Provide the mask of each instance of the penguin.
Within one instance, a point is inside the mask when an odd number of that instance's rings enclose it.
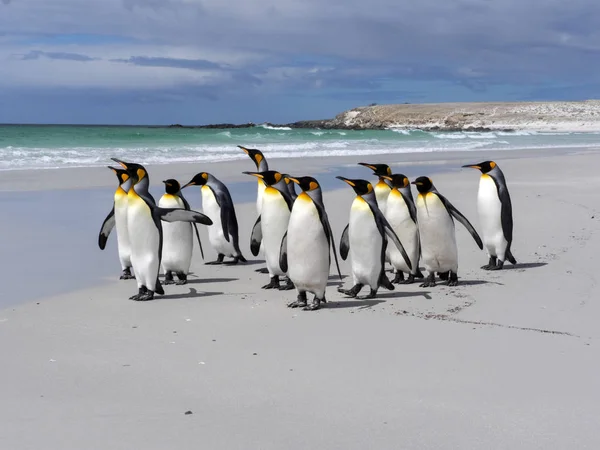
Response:
[[[447,286],[454,286],[458,285],[458,255],[453,217],[464,225],[475,241],[480,249],[484,248],[481,239],[477,232],[465,216],[461,213],[442,195],[438,192],[430,178],[422,176],[411,183],[416,185],[419,193],[416,201],[417,215],[421,245],[422,260],[428,272],[428,276],[425,282],[419,286],[424,287],[435,287],[435,272],[439,272],[441,277],[447,275]]]
[[[391,184],[385,176],[389,177],[393,174],[389,166],[385,164],[372,164],[360,162],[359,165],[369,168],[373,171],[373,173],[378,176],[378,183],[374,187],[375,195],[380,211],[385,215],[387,200],[392,188]]]
[[[163,242],[163,234],[162,221],[171,222],[177,221],[194,222],[212,226],[211,219],[201,213],[178,208],[165,208],[157,206],[154,199],[148,190],[149,184],[149,175],[143,165],[125,162],[115,158],[110,158],[125,168],[132,179],[132,185],[128,193],[127,222],[131,247],[131,260],[138,286],[138,294],[131,296],[131,300],[142,301],[153,300],[155,292],[162,295],[164,291],[158,279],[162,256]]]
[[[420,244],[416,209],[410,187],[409,179],[404,174],[394,174],[390,176],[384,174],[383,178],[391,182],[392,188],[387,199],[386,213],[384,215],[403,244],[410,259],[412,265],[412,269],[408,268],[401,255],[394,246],[389,246],[387,250],[391,264],[396,270],[396,274],[392,284],[409,284],[413,283],[415,278],[425,278],[418,267],[420,256]],[[408,273],[408,277],[405,281],[403,272]]]
[[[378,207],[373,187],[368,181],[357,179],[349,179],[338,176],[337,178],[349,184],[354,190],[357,195],[352,204],[350,214],[349,223],[343,231],[340,244],[340,255],[344,261],[351,252],[351,262],[354,285],[350,290],[337,289],[342,293],[355,298],[366,283],[370,288],[370,294],[363,298],[374,298],[380,285],[389,290],[394,290],[394,285],[385,277],[384,266],[385,254],[388,238],[392,241],[402,255],[409,269],[412,269],[411,261],[398,237]]]
[[[163,224],[163,249],[161,265],[165,274],[164,284],[174,284],[173,271],[176,274],[179,280],[176,284],[183,285],[187,283],[187,276],[191,263],[193,248],[193,238],[192,227],[194,228],[202,256],[204,258],[203,251],[197,227],[195,223],[176,222],[172,223],[167,222]],[[182,194],[180,184],[176,179],[169,179],[162,182],[165,184],[165,193],[159,200],[158,206],[165,208],[182,208],[190,211],[189,204]]]
[[[254,176],[263,180],[266,186],[262,199],[261,213],[253,227],[251,235],[251,249],[253,256],[257,255],[262,243],[265,256],[267,268],[270,278],[270,283],[261,288],[265,289],[274,289],[287,290],[295,288],[292,282],[289,278],[284,285],[280,287],[280,277],[285,276],[287,272],[280,267],[280,256],[281,244],[287,229],[293,203],[291,198],[283,175],[276,171],[267,171],[263,172],[242,172],[245,174]]]
[[[487,265],[481,267],[486,270],[501,270],[506,259],[513,265],[517,263],[511,251],[513,236],[513,224],[512,205],[504,174],[494,161],[485,161],[478,164],[461,166],[465,168],[472,168],[480,170],[481,174],[478,192],[478,211],[484,244],[490,260]]]
[[[298,196],[298,195],[295,190],[295,184],[292,180],[289,174],[282,174],[284,178],[290,196],[293,202],[294,201],[295,201]]]
[[[342,280],[337,254],[329,220],[323,202],[321,189],[317,180],[308,176],[295,178],[289,177],[290,181],[299,185],[302,190],[293,204],[286,233],[283,239],[280,251],[280,266],[282,271],[288,273],[288,277],[295,286],[298,294],[297,300],[286,305],[292,308],[301,307],[305,310],[311,311],[319,309],[322,303],[326,303],[325,293],[329,275],[332,250],[340,280]],[[311,305],[307,305],[307,291],[315,295]]]
[[[269,171],[269,167],[266,159],[261,151],[257,149],[251,149],[238,145],[238,148],[242,149],[251,159],[255,164],[257,172]],[[262,207],[262,198],[266,185],[262,179],[258,178],[257,181],[257,193],[256,208],[258,216],[260,216]],[[269,273],[267,268],[261,268],[254,270],[259,273]],[[255,256],[259,254],[264,254],[264,250],[260,247],[259,252]]]
[[[108,166],[116,175],[119,181],[119,185],[114,194],[114,200],[113,207],[104,221],[100,230],[98,243],[101,250],[104,250],[109,235],[113,227],[116,227],[118,252],[122,270],[120,278],[122,280],[132,279],[136,277],[131,272],[131,251],[127,226],[127,204],[128,206],[127,194],[132,184],[132,181],[126,170]]]
[[[242,149],[252,160],[256,166],[257,172],[264,172],[270,170],[266,159],[261,151],[257,149],[251,149],[238,145],[238,148]],[[258,185],[257,192],[256,209],[259,216],[261,214],[262,204],[262,197],[266,186],[264,182],[261,178],[258,178],[257,183]]]
[[[238,224],[234,204],[228,189],[223,183],[214,176],[206,172],[201,172],[194,176],[183,188],[190,186],[201,186],[202,202],[203,212],[211,219],[214,225],[208,229],[209,241],[218,255],[217,260],[205,264],[209,265],[222,264],[233,265],[247,261],[240,251],[239,242]],[[225,256],[233,258],[233,261],[223,262]]]

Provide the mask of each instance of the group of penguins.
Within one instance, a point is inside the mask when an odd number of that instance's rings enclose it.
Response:
[[[354,299],[365,285],[371,290],[365,298],[374,298],[380,286],[394,291],[394,284],[410,284],[417,278],[424,279],[421,287],[436,286],[436,275],[450,286],[458,284],[458,256],[454,224],[454,218],[463,224],[481,249],[485,246],[490,260],[482,269],[501,270],[506,260],[517,264],[511,252],[513,225],[511,200],[503,173],[494,161],[485,162],[464,166],[482,171],[478,193],[478,211],[484,241],[471,224],[435,187],[430,178],[422,176],[412,182],[403,174],[394,174],[387,164],[358,163],[372,170],[379,180],[374,185],[365,180],[336,177],[352,187],[356,195],[351,207],[349,222],[342,234],[338,252],[344,261],[350,254],[353,288],[338,291]],[[149,191],[149,175],[143,165],[111,158],[122,167],[109,167],[118,177],[119,185],[114,195],[113,208],[103,223],[99,235],[99,248],[104,249],[112,229],[116,228],[119,258],[122,266],[121,279],[136,279],[139,291],[129,299],[141,301],[152,300],[155,294],[165,294],[158,275],[161,269],[165,275],[162,284],[185,284],[191,263],[194,231],[204,259],[197,223],[208,226],[209,242],[218,255],[217,260],[205,264],[235,264],[246,261],[240,249],[238,227],[234,205],[228,188],[211,173],[200,172],[182,187],[176,179],[164,180],[165,192],[157,204]],[[264,254],[266,268],[256,271],[269,274],[270,280],[262,289],[297,290],[297,300],[287,303],[289,307],[317,310],[326,302],[325,294],[333,252],[340,281],[342,279],[331,227],[324,205],[321,188],[317,180],[309,176],[295,177],[270,169],[261,150],[239,146],[256,164],[256,171],[243,173],[258,178],[256,209],[258,216],[251,233],[250,249],[253,255]],[[181,191],[188,186],[201,186],[203,213],[192,210]],[[395,275],[391,282],[385,273],[385,262],[390,264]],[[410,185],[416,185],[418,193],[415,203]],[[426,279],[419,269],[420,261],[428,272]],[[308,304],[307,292],[315,296]],[[302,191],[296,194],[295,185]]]

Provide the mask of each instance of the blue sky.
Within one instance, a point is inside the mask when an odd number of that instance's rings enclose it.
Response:
[[[372,103],[528,100],[579,100],[599,97],[600,41],[600,3],[596,0],[366,0],[292,0],[0,0],[0,123],[26,123],[198,124],[228,122],[288,122],[297,120],[327,118],[352,107]]]

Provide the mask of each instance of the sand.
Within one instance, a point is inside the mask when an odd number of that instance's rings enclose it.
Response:
[[[0,449],[293,449],[316,448],[339,449],[467,449],[599,448],[600,393],[598,387],[599,352],[597,251],[600,246],[599,180],[592,168],[600,164],[600,150],[598,151],[502,152],[492,155],[505,172],[513,198],[515,221],[514,253],[520,264],[492,274],[478,268],[487,261],[460,223],[457,227],[460,284],[457,288],[405,286],[381,293],[375,300],[350,300],[335,292],[339,280],[331,276],[327,307],[314,313],[285,308],[296,293],[260,290],[268,277],[253,270],[264,265],[250,256],[249,231],[255,219],[253,182],[238,173],[252,168],[251,161],[202,166],[231,185],[240,223],[242,248],[251,263],[234,267],[204,266],[196,251],[188,286],[166,286],[167,295],[143,304],[127,300],[135,291],[135,281],[118,281],[119,268],[114,238],[103,253],[96,246],[97,231],[109,207],[114,177],[103,168],[9,173],[0,185],[2,205],[12,209],[0,221],[5,255],[0,334]],[[479,152],[421,156],[422,164],[406,155],[371,157],[368,162],[387,161],[413,176],[431,174],[436,186],[479,228],[476,210],[477,172],[456,167],[483,159]],[[326,187],[325,200],[337,242],[347,219],[353,192],[332,176],[339,173],[370,178],[365,168],[346,167],[352,159],[316,159],[276,160],[273,164],[297,175],[316,172]],[[159,181],[168,175],[185,181],[198,170],[198,166],[152,166],[153,194],[160,194]],[[200,208],[200,190],[185,190],[192,207]],[[72,203],[82,215],[70,221],[60,217]],[[202,229],[207,261],[215,258]],[[46,214],[37,217],[35,211],[46,203]],[[342,273],[349,274],[349,265],[342,263]],[[49,271],[44,288],[38,282]]]

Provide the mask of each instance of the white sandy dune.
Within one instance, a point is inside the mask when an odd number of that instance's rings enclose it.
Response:
[[[0,310],[0,449],[57,449],[162,449],[600,449],[600,393],[598,374],[600,367],[600,319],[598,253],[600,246],[600,180],[594,168],[600,163],[600,150],[540,157],[518,158],[516,153],[493,154],[507,177],[514,204],[515,232],[513,252],[520,265],[491,273],[478,268],[487,261],[464,228],[457,223],[460,286],[420,289],[417,284],[380,292],[376,300],[351,300],[336,292],[337,280],[332,275],[326,308],[312,313],[288,309],[285,305],[296,293],[260,290],[269,276],[253,271],[264,263],[254,261],[249,250],[249,232],[255,219],[254,198],[237,206],[242,248],[251,264],[232,267],[204,266],[196,251],[188,286],[166,286],[167,295],[141,304],[126,299],[136,291],[135,281],[118,281],[119,268],[114,238],[101,258],[114,267],[114,274],[89,288]],[[479,228],[476,212],[477,171],[465,169],[432,175],[435,185]],[[326,189],[325,200],[337,243],[347,220],[353,192],[340,181],[338,190]],[[238,172],[253,169],[249,162],[203,167],[225,180],[242,180]],[[481,154],[453,155],[452,168],[481,161]],[[317,169],[295,162],[292,170],[280,159],[273,166],[297,175]],[[404,171],[402,155],[370,158],[391,163],[395,171]],[[108,198],[113,181],[105,169],[97,169],[91,180],[105,177]],[[197,170],[184,165],[171,174],[183,181]],[[185,190],[192,207],[200,208],[200,191]],[[45,171],[45,190],[65,183]],[[156,185],[168,167],[149,172]],[[409,167],[427,176],[430,165]],[[93,243],[102,218],[88,232]],[[86,264],[85,252],[77,264]],[[87,184],[76,175],[74,183]],[[347,262],[341,272],[350,274]],[[207,250],[207,260],[216,256]]]

